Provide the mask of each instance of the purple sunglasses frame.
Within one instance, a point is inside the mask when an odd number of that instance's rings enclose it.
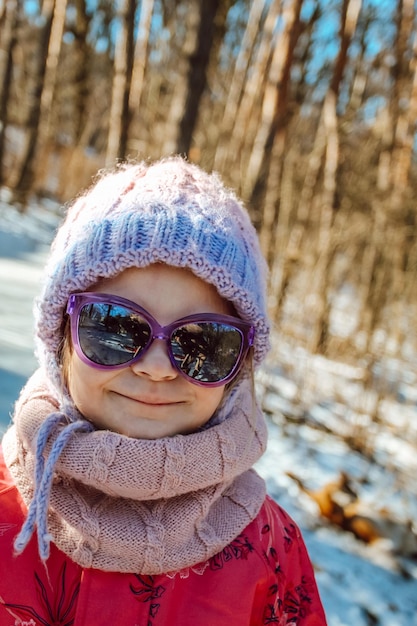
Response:
[[[70,328],[72,341],[76,354],[86,364],[96,369],[103,370],[115,370],[129,367],[141,359],[150,347],[155,339],[164,340],[166,344],[169,358],[172,365],[183,377],[194,384],[205,387],[215,387],[225,385],[237,376],[248,352],[254,341],[255,329],[251,324],[233,316],[223,315],[212,313],[204,313],[187,316],[177,320],[166,326],[161,326],[155,318],[145,309],[130,300],[110,294],[91,292],[83,292],[70,295],[67,304],[66,312],[70,317]],[[136,356],[124,363],[115,365],[102,365],[90,360],[83,352],[79,340],[78,328],[80,312],[83,306],[95,303],[102,303],[121,306],[141,315],[149,324],[151,331],[151,335],[148,343]],[[182,326],[193,322],[197,323],[206,322],[222,323],[236,329],[242,337],[241,348],[234,366],[227,376],[218,381],[200,381],[188,375],[180,368],[173,355],[170,339],[173,331]]]

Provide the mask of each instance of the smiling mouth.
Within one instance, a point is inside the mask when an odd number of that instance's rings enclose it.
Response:
[[[160,399],[155,399],[143,397],[137,397],[121,394],[117,394],[122,397],[137,403],[142,404],[148,406],[170,406],[174,405],[181,404],[181,401],[175,401]]]
[[[137,400],[135,399],[136,402],[147,405],[148,406],[170,406],[172,405],[179,404],[179,402],[156,401],[148,401],[141,399]]]

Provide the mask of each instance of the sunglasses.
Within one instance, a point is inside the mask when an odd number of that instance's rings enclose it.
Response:
[[[180,319],[166,326],[161,326],[153,316],[140,306],[126,299],[108,294],[87,292],[70,295],[66,311],[70,318],[70,326],[72,342],[76,353],[82,361],[92,367],[105,370],[123,368],[140,360],[156,339],[165,340],[171,364],[182,375],[191,382],[203,386],[219,386],[231,381],[238,373],[249,349],[253,344],[255,330],[253,326],[235,317],[210,313],[191,315]]]

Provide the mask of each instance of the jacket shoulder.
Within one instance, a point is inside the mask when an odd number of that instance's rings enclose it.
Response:
[[[27,509],[10,473],[5,463],[3,453],[0,446],[0,552],[2,556],[0,567],[0,571],[6,567],[6,563],[8,559],[7,555],[12,555],[12,548],[14,539],[23,523]]]
[[[280,618],[283,624],[295,623],[299,626],[326,626],[326,620],[315,578],[314,569],[309,556],[299,527],[289,514],[273,500],[268,495],[255,521],[258,525],[264,558],[271,575],[268,590],[268,599],[263,616],[265,623],[274,623],[274,619]]]
[[[14,483],[9,471],[5,463],[3,452],[1,445],[0,446],[0,494],[5,490],[6,490],[13,486]]]

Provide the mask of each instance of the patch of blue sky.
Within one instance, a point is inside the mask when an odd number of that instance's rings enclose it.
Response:
[[[249,15],[249,9],[248,5],[247,0],[238,0],[229,10],[227,16],[227,22],[230,24],[243,17]]]
[[[365,101],[363,109],[363,118],[366,122],[370,123],[374,121],[379,111],[387,106],[387,99],[381,95],[377,95],[369,98]]]
[[[312,55],[307,69],[306,80],[309,85],[317,85],[316,97],[323,94],[324,87],[331,73],[331,69],[340,49],[340,36],[341,4],[340,0],[334,0],[330,3],[323,0],[308,0],[303,4],[302,17],[303,21],[309,21],[318,1],[322,6],[322,15],[316,24],[313,32]],[[371,63],[372,59],[383,51],[392,49],[396,30],[394,18],[396,7],[392,0],[363,0],[356,35],[350,45],[349,55],[351,59],[362,53],[361,44],[359,40],[362,31],[361,26],[361,21],[366,19],[364,59]],[[373,13],[373,19],[367,20],[367,13]]]
[[[374,12],[374,19],[370,20],[367,26],[366,39],[365,37],[366,47],[366,56],[376,56],[382,51],[392,49],[396,31],[395,15],[396,9],[395,3],[390,0],[366,0],[365,6]]]
[[[242,36],[249,17],[249,9],[247,0],[238,0],[229,10],[226,19],[226,29],[224,37],[223,48],[227,50],[227,54],[231,53],[237,57],[242,40]]]
[[[89,39],[95,42],[95,47],[98,53],[105,52],[109,46],[109,40],[105,33],[102,37],[100,33],[102,26],[101,22],[102,18],[102,13],[99,8],[99,2],[96,0],[88,0],[89,13],[92,17],[90,28]],[[169,30],[163,26],[162,9],[160,2],[156,1],[152,15],[150,38],[150,42],[154,43],[158,41],[168,41],[170,37]],[[121,18],[116,11],[110,25],[110,44],[113,49],[122,25]],[[139,30],[141,3],[139,3],[135,14],[134,39],[136,40]],[[161,55],[156,47],[150,48],[151,61],[157,61]]]
[[[366,0],[366,2],[364,3],[377,8],[384,9],[388,12],[386,13],[390,13],[396,8],[395,4],[397,4],[391,0]]]
[[[26,0],[24,4],[24,8],[25,12],[28,16],[35,16],[39,14],[39,2],[36,0]]]
[[[317,21],[311,36],[312,38],[312,53],[305,77],[306,82],[311,85],[315,84],[322,75],[325,68],[331,64],[336,57],[339,49],[339,39],[338,35],[340,26],[340,3],[336,0],[326,2],[323,0],[307,0],[303,4],[301,14],[301,20],[305,23],[310,22],[313,14],[317,7],[317,4],[321,5],[322,13],[321,17]]]

